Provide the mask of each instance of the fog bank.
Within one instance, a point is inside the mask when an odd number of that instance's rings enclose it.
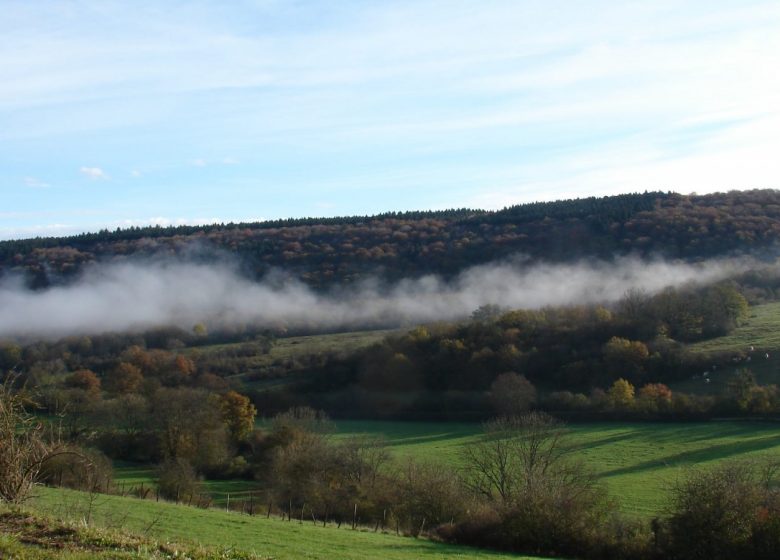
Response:
[[[386,287],[376,280],[318,295],[300,282],[271,278],[259,283],[244,278],[231,266],[185,262],[145,262],[88,266],[81,278],[72,284],[37,292],[24,288],[21,282],[8,279],[0,284],[0,337],[58,337],[68,335],[133,330],[172,325],[187,329],[200,322],[213,326],[248,323],[266,326],[311,327],[388,326],[464,318],[481,305],[495,304],[512,309],[616,301],[631,287],[653,293],[666,287],[692,282],[709,283],[749,268],[745,261],[719,260],[695,264],[624,258],[613,262],[583,261],[573,264],[527,264],[520,260],[471,267],[448,283],[436,276],[405,280]]]

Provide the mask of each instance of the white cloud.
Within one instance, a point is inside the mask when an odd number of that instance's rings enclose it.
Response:
[[[47,188],[51,185],[34,177],[27,176],[23,178],[23,181],[26,186],[32,188]]]
[[[190,164],[195,167],[204,167],[208,164],[207,163],[204,159],[197,158],[199,159],[195,159],[191,160]]]
[[[98,167],[94,167],[82,166],[80,169],[80,173],[93,180],[108,180],[109,176],[102,169]]]
[[[141,171],[135,169],[131,171],[130,175],[135,178],[138,178],[142,176],[142,175]]]

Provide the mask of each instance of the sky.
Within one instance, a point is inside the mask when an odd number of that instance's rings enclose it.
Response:
[[[774,1],[459,1],[144,1],[0,1],[0,238],[56,235],[149,224],[189,224],[464,207],[494,209],[524,202],[652,190],[703,193],[736,189],[780,187],[780,2]]]

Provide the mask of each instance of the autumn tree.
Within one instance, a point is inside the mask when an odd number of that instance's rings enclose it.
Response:
[[[636,400],[637,407],[647,412],[652,413],[668,410],[671,406],[673,394],[671,390],[667,385],[660,383],[646,384],[640,388]]]
[[[101,386],[101,381],[93,371],[86,369],[82,369],[76,371],[67,378],[65,384],[69,387],[79,389],[91,394],[99,394]]]
[[[193,360],[179,353],[174,360],[175,368],[179,374],[186,378],[194,374],[196,370],[196,366]]]
[[[254,430],[254,424],[257,411],[255,407],[251,402],[249,398],[234,391],[229,391],[219,397],[222,417],[223,421],[226,425],[233,441],[237,442],[245,440]]]
[[[606,344],[603,349],[603,357],[607,371],[610,375],[625,377],[634,381],[640,380],[643,376],[645,372],[645,363],[649,356],[649,351],[646,345],[640,341],[633,341],[619,337],[612,337]]]
[[[502,416],[510,416],[523,414],[529,410],[536,400],[536,388],[523,376],[513,372],[507,372],[499,375],[491,384],[489,393],[491,402],[497,413]]]
[[[136,366],[130,363],[124,362],[120,362],[111,372],[109,378],[109,384],[114,392],[122,394],[138,392],[144,380],[141,370]]]
[[[634,405],[635,390],[634,386],[628,381],[622,378],[620,378],[614,382],[607,392],[608,403],[614,408],[620,410],[630,409]]]
[[[189,461],[197,468],[213,468],[225,462],[228,457],[228,435],[227,428],[223,421],[219,398],[199,390],[188,388],[162,388],[157,391],[152,400],[152,414],[155,421],[163,456],[169,459],[184,459]]]

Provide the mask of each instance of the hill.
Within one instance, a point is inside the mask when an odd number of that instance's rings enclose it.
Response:
[[[441,211],[390,213],[373,216],[293,219],[266,222],[196,226],[129,228],[58,238],[41,238],[0,242],[0,275],[22,273],[31,287],[42,287],[67,280],[89,263],[137,257],[159,257],[184,256],[206,260],[215,259],[226,252],[238,257],[247,276],[259,278],[273,269],[282,269],[313,287],[324,288],[376,275],[392,280],[434,273],[449,277],[468,267],[518,254],[558,262],[596,256],[604,258],[628,254],[693,259],[736,253],[760,253],[775,249],[780,238],[780,190],[756,190],[697,196],[655,192],[518,205],[492,212],[466,209]]]

